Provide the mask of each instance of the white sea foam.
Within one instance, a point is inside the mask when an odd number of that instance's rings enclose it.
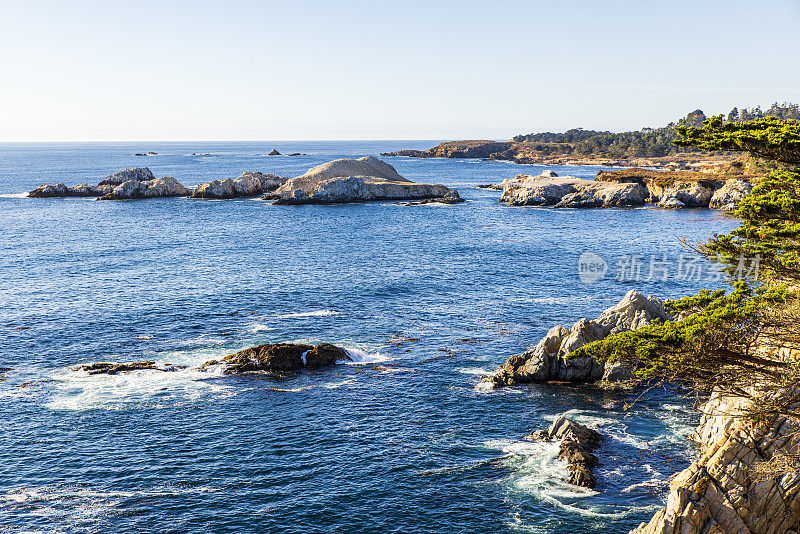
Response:
[[[277,315],[276,318],[281,319],[291,318],[314,317],[331,316],[338,315],[340,312],[334,310],[324,309],[322,310],[318,310],[306,312],[300,312]]]
[[[368,353],[365,351],[358,348],[345,348],[345,350],[351,358],[351,361],[343,361],[342,363],[353,365],[365,364],[380,363],[391,361],[393,358],[382,354],[377,351],[372,353]]]
[[[52,377],[57,383],[56,391],[45,406],[54,410],[121,409],[131,405],[150,405],[167,406],[191,402],[207,398],[222,398],[238,393],[235,388],[209,380],[223,375],[221,367],[201,371],[195,368],[173,371],[142,370],[134,372],[113,375],[99,374],[93,375],[68,369],[59,371]],[[173,360],[166,360],[172,363],[180,363]],[[194,365],[200,363],[195,358]]]
[[[249,327],[248,331],[252,333],[260,333],[258,332],[273,330],[274,328],[268,325],[267,325],[260,323],[254,323]]]
[[[462,367],[460,368],[454,368],[455,371],[463,374],[480,376],[490,374],[490,372],[485,369],[478,367]]]
[[[28,198],[28,192],[23,192],[25,193],[12,193],[0,194],[0,198]]]

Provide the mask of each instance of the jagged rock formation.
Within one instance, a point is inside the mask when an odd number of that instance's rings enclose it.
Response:
[[[560,440],[560,451],[558,457],[566,460],[570,474],[569,483],[579,486],[593,489],[596,485],[596,480],[592,471],[599,461],[592,452],[598,448],[602,440],[602,436],[596,431],[586,426],[580,424],[562,415],[554,421],[547,431],[539,430],[528,435],[527,439],[538,441],[549,441]]]
[[[570,328],[559,325],[553,327],[535,347],[520,355],[512,356],[492,374],[482,378],[483,387],[492,388],[528,383],[551,381],[600,382],[604,385],[612,386],[635,380],[634,369],[623,363],[602,363],[591,357],[567,359],[569,353],[590,342],[602,339],[611,334],[636,329],[649,324],[655,320],[667,321],[674,319],[664,308],[662,301],[652,296],[647,297],[631,289],[619,303],[605,311],[595,320],[581,319]]]
[[[347,159],[335,160],[312,168],[303,175],[291,179],[272,193],[261,197],[267,200],[276,200],[276,204],[318,204],[341,203],[374,200],[406,200],[444,197],[453,191],[445,186],[414,183],[400,176],[392,166],[374,157],[368,156],[357,160]]]
[[[245,172],[236,179],[215,180],[196,186],[191,193],[191,198],[220,199],[225,199],[241,197],[252,197],[273,191],[285,183],[289,178],[257,172]]]
[[[176,180],[174,177],[164,177],[146,181],[132,180],[126,181],[115,187],[111,191],[100,197],[100,200],[118,200],[137,199],[161,197],[180,197],[189,195],[190,191]]]
[[[624,183],[605,183],[568,176],[564,177],[543,173],[537,176],[520,174],[511,180],[504,180],[501,185],[502,189],[500,200],[514,206],[524,205],[587,208],[614,206],[638,206],[644,204],[647,196],[646,190],[638,184]]]
[[[318,367],[332,365],[341,360],[351,360],[347,351],[341,348],[327,343],[323,343],[315,346],[302,344],[279,343],[277,344],[265,344],[243,350],[225,357],[221,360],[212,360],[203,364],[200,368],[204,368],[222,364],[224,374],[235,374],[270,371],[295,371],[308,367]]]
[[[800,471],[791,471],[779,476],[775,475],[760,477],[753,468],[759,461],[768,460],[777,452],[796,454],[800,453],[800,435],[796,424],[782,416],[753,425],[738,416],[744,403],[742,399],[713,397],[703,407],[704,417],[692,437],[701,443],[701,456],[672,480],[666,507],[655,514],[650,522],[639,526],[630,534],[797,534],[800,530]]]

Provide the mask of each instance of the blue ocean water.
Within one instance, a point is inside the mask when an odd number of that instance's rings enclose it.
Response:
[[[509,207],[498,202],[499,193],[473,187],[544,168],[474,160],[384,158],[410,179],[456,187],[467,202],[461,205],[404,207],[385,202],[331,206],[276,206],[257,200],[205,201],[166,199],[103,203],[88,199],[26,199],[19,195],[42,183],[97,183],[103,176],[130,166],[149,166],[157,176],[172,175],[187,186],[252,170],[292,176],[330,159],[433,146],[436,141],[396,142],[0,144],[0,367],[9,368],[0,378],[0,532],[277,532],[465,532],[618,533],[637,526],[663,504],[668,476],[687,465],[694,452],[685,438],[698,418],[687,400],[676,391],[653,391],[628,411],[622,407],[631,398],[586,387],[541,385],[488,392],[476,388],[479,376],[538,341],[551,326],[597,315],[633,288],[665,298],[684,296],[718,283],[704,279],[604,279],[587,285],[578,279],[577,258],[589,250],[607,259],[613,271],[615,257],[675,258],[687,252],[680,241],[697,242],[734,227],[735,221],[711,210],[668,211],[649,209],[564,210]],[[190,367],[260,342],[301,341],[340,343],[361,355],[360,361],[286,377],[220,377]],[[569,486],[553,446],[526,442],[521,437],[566,412],[604,432],[596,492]],[[87,377],[71,370],[77,363],[146,359],[190,366],[187,371]],[[593,177],[597,167],[550,167],[562,174]],[[273,148],[306,156],[265,156]],[[153,149],[159,156],[131,156]]]

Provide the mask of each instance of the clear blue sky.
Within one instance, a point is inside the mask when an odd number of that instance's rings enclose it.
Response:
[[[800,101],[800,0],[611,1],[607,0],[367,2],[333,1],[72,1],[0,0],[0,140],[225,140],[507,138],[518,133],[576,127],[622,130],[665,124],[698,107],[709,113],[779,101]]]

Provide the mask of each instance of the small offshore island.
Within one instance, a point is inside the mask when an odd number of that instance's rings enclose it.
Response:
[[[436,202],[451,204],[463,201],[457,191],[441,185],[418,184],[404,178],[390,165],[374,157],[369,156],[357,159],[339,159],[312,168],[304,174],[295,178],[289,178],[257,172],[245,172],[236,179],[216,180],[201,184],[193,189],[186,188],[173,177],[156,178],[149,168],[133,168],[120,171],[103,179],[96,187],[85,183],[71,188],[62,183],[39,186],[27,195],[32,198],[75,197],[96,197],[100,200],[131,200],[162,197],[189,197],[197,199],[228,199],[261,196],[261,200],[271,200],[283,205],[330,204],[382,200],[402,200]]]

